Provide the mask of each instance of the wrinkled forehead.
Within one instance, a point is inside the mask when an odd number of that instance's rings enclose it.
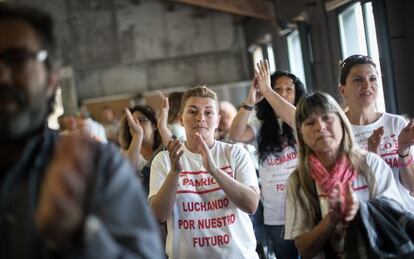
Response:
[[[209,97],[201,97],[191,96],[193,97],[189,97],[186,101],[183,108],[186,109],[191,108],[202,109],[206,109],[206,108],[219,110],[217,101]]]
[[[24,48],[33,51],[37,51],[41,48],[41,44],[37,33],[34,28],[24,21],[19,19],[11,18],[0,18],[0,52],[12,48]]]

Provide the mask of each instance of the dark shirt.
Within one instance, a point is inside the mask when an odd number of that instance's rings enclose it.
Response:
[[[94,143],[96,151],[94,158],[93,183],[88,186],[87,206],[85,212],[84,236],[78,251],[74,252],[76,258],[163,258],[163,252],[159,236],[158,228],[148,206],[142,187],[134,175],[134,171],[127,161],[122,157],[114,146]],[[59,134],[46,128],[42,133],[32,137],[26,146],[20,159],[5,172],[0,173],[0,258],[49,258],[58,257],[57,253],[50,251],[36,229],[34,217],[41,187],[46,169],[50,162]]]

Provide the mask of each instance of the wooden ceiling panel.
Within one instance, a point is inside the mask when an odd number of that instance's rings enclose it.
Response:
[[[271,1],[267,0],[171,0],[169,1],[185,4],[212,9],[224,12],[245,16],[253,17],[270,21],[275,21],[274,7]]]

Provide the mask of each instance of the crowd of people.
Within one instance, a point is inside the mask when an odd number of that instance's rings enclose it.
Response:
[[[319,92],[309,93],[303,84],[294,74],[282,71],[270,72],[268,62],[262,61],[258,64],[247,97],[237,110],[230,102],[219,101],[217,94],[205,85],[163,96],[158,115],[151,107],[144,105],[126,107],[122,118],[116,123],[109,107],[103,107],[103,127],[84,113],[80,116],[68,115],[60,117],[61,133],[48,129],[46,119],[51,112],[59,79],[53,21],[47,13],[36,9],[0,3],[0,136],[0,234],[0,258],[266,258],[271,253],[277,258],[414,258],[414,120],[407,120],[398,115],[379,112],[375,105],[378,90],[376,65],[370,57],[362,55],[350,56],[342,62],[338,90],[343,98],[342,107],[330,94]],[[268,253],[262,253],[258,243],[258,227],[263,227]],[[255,221],[258,209],[263,208],[262,221]],[[254,146],[253,151],[245,145]]]

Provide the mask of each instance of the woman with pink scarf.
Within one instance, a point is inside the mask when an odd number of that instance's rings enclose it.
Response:
[[[285,239],[293,239],[300,253],[303,258],[341,258],[345,257],[344,244],[344,236],[348,225],[358,213],[359,201],[367,201],[384,196],[398,202],[402,201],[391,170],[383,160],[375,154],[367,152],[359,148],[354,142],[350,124],[341,108],[332,97],[324,93],[315,93],[301,99],[296,108],[295,123],[299,147],[299,165],[289,178],[286,205]]]

